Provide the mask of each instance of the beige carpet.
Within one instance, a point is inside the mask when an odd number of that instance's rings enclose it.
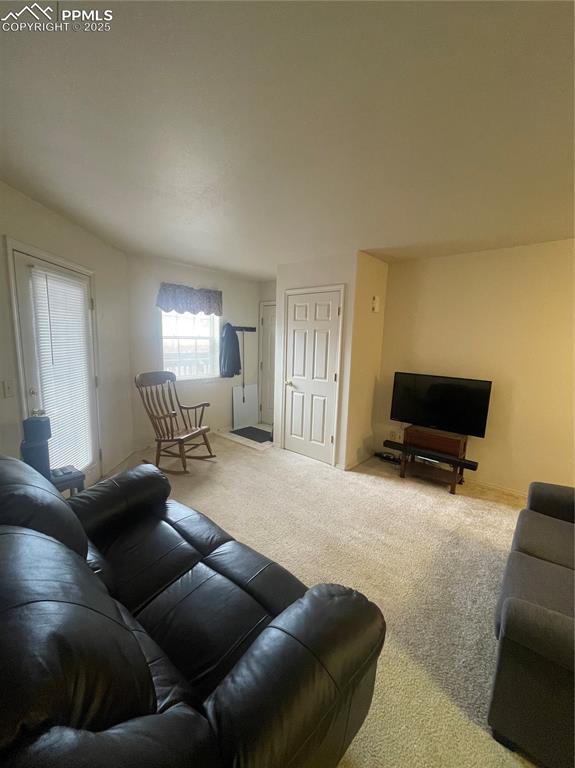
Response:
[[[413,479],[400,480],[396,469],[375,459],[348,473],[276,448],[261,453],[215,436],[213,443],[218,458],[209,462],[190,462],[189,475],[170,474],[174,497],[204,512],[234,536],[283,564],[309,585],[326,581],[338,582],[361,590],[382,608],[389,630],[379,666],[375,695],[370,715],[341,764],[342,768],[480,768],[530,765],[495,742],[487,731],[486,715],[496,647],[492,629],[497,590],[522,499],[464,486],[456,497],[444,487]]]

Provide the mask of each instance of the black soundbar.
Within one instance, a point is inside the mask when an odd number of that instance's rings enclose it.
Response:
[[[404,452],[409,455],[413,454],[420,457],[447,463],[455,467],[459,467],[475,471],[478,467],[478,462],[473,461],[465,458],[459,458],[452,455],[417,447],[391,440],[384,440],[383,446]]]

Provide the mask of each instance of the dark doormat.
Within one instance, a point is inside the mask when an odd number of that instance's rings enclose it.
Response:
[[[230,431],[232,433],[257,442],[262,443],[271,441],[272,437],[271,432],[250,426]]]

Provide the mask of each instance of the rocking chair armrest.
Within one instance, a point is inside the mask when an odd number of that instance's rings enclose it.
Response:
[[[174,411],[164,414],[154,415],[154,419],[163,420],[171,419],[176,417],[177,415],[175,411]]]
[[[203,407],[203,408],[211,406],[209,402],[204,402],[197,404],[188,406],[184,405],[180,405],[183,410],[190,410],[197,409]]]

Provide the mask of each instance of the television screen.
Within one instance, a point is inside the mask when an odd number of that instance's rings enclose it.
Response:
[[[400,372],[395,372],[391,412],[391,419],[412,424],[471,436],[484,437],[488,412],[491,388],[491,381],[458,378]]]

